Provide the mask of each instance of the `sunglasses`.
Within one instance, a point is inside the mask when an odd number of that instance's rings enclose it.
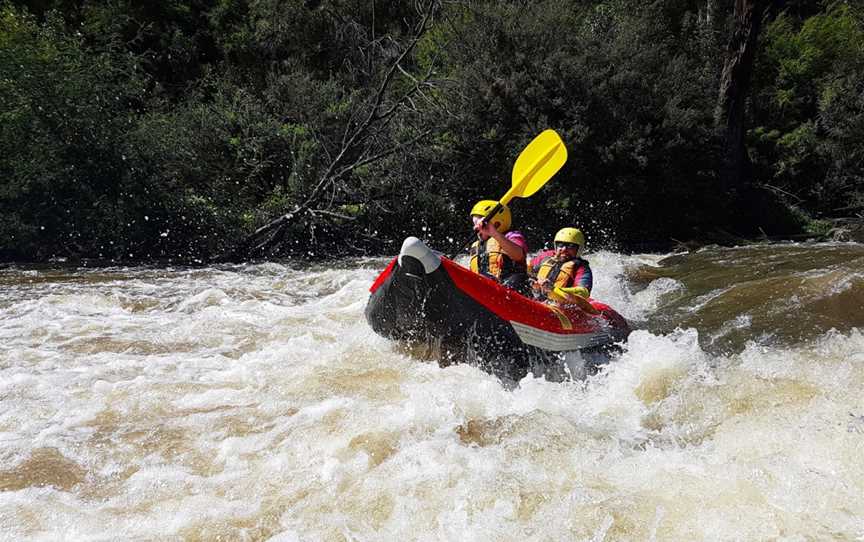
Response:
[[[563,248],[571,249],[575,249],[577,250],[579,249],[579,245],[575,243],[561,242],[555,242],[554,245],[556,249]]]

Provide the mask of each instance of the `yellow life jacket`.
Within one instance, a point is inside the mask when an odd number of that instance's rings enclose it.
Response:
[[[537,272],[537,280],[548,279],[551,283],[550,288],[559,287],[566,288],[574,285],[573,283],[578,266],[577,265],[578,260],[570,260],[565,262],[561,262],[554,256],[550,256],[543,261]]]
[[[527,262],[516,263],[501,249],[500,245],[494,238],[490,237],[481,251],[481,241],[476,241],[471,245],[470,252],[470,269],[475,272],[495,279],[500,282],[509,276],[516,273],[527,273]]]

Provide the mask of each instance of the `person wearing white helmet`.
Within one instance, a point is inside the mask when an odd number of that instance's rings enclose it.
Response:
[[[549,297],[554,300],[558,300],[554,293],[578,296],[587,299],[590,295],[593,284],[593,278],[589,263],[582,258],[585,246],[585,237],[582,231],[573,227],[566,227],[559,230],[554,237],[555,253],[535,263],[532,270],[536,278],[532,284],[535,294],[539,297]]]
[[[498,205],[499,202],[492,200],[482,200],[473,206],[470,214],[478,239],[469,248],[471,270],[496,280],[505,285],[518,290],[528,290],[527,262],[528,247],[524,235],[520,232],[511,230],[512,214],[506,205]],[[493,210],[495,215],[486,218]]]

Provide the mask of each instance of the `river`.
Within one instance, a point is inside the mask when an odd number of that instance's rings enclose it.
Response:
[[[429,540],[612,541],[639,540],[864,540],[864,246],[856,244],[778,244],[736,248],[710,248],[670,257],[599,252],[589,256],[596,278],[594,296],[618,309],[635,327],[619,358],[585,380],[556,383],[528,376],[513,390],[468,364],[445,367],[416,358],[370,331],[363,316],[369,286],[388,260],[369,258],[335,266],[270,263],[209,268],[83,268],[7,266],[0,271],[0,540]]]

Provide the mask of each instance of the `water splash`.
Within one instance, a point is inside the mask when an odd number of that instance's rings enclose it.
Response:
[[[863,431],[864,339],[852,314],[835,330],[816,328],[796,339],[764,340],[765,333],[783,334],[790,312],[768,318],[780,299],[810,299],[806,285],[824,279],[807,306],[826,316],[819,298],[844,308],[860,295],[853,246],[780,247],[751,250],[704,252],[663,264],[658,257],[596,254],[591,261],[599,280],[594,293],[643,325],[625,345],[619,360],[583,381],[555,383],[529,376],[511,391],[490,375],[464,364],[444,368],[411,357],[369,330],[362,317],[369,286],[386,259],[365,260],[340,267],[303,269],[275,263],[206,269],[6,270],[0,273],[0,465],[0,532],[10,539],[95,539],[399,540],[670,540],[855,539],[864,535]],[[776,272],[796,286],[750,300],[724,301],[725,317],[696,301],[714,290],[728,297],[733,275],[747,281]],[[732,335],[735,348],[714,348]],[[763,258],[768,268],[747,274]]]

